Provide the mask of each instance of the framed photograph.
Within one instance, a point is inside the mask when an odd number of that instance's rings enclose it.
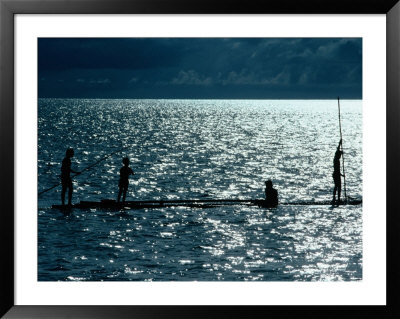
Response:
[[[1,76],[0,90],[1,181],[2,269],[0,314],[6,318],[35,317],[177,317],[200,316],[255,315],[257,310],[274,315],[320,316],[319,311],[331,311],[344,318],[373,312],[380,317],[391,317],[399,313],[395,301],[394,245],[397,241],[395,206],[398,155],[400,4],[395,1],[320,1],[299,1],[235,4],[177,1],[1,1]]]

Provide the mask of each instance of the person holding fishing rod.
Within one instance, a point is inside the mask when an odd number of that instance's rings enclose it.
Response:
[[[336,191],[338,194],[338,199],[337,203],[340,203],[341,189],[341,177],[344,176],[340,171],[340,159],[344,151],[340,150],[342,143],[342,139],[340,139],[339,144],[337,147],[334,158],[333,162],[334,170],[332,176],[334,181],[334,185],[333,196],[332,204],[335,204],[336,200]]]
[[[74,155],[74,151],[71,147],[66,150],[66,155],[62,162],[61,173],[61,183],[62,185],[61,200],[63,207],[65,204],[65,194],[68,187],[68,206],[71,206],[73,188],[72,179],[70,175],[71,172],[77,174],[75,175],[79,175],[81,173],[71,169],[71,159]]]
[[[64,200],[67,187],[69,190],[69,204],[71,204],[72,194],[72,180],[70,174],[75,173],[73,177],[82,174],[82,173],[91,169],[100,163],[104,161],[114,155],[126,149],[126,147],[119,150],[113,152],[96,161],[96,162],[88,166],[79,172],[75,172],[75,171],[71,169],[71,161],[70,159],[74,156],[74,152],[72,148],[67,149],[66,153],[66,157],[64,159],[62,163],[61,174],[61,182],[58,183],[46,189],[39,192],[38,197],[49,191],[61,185],[62,185],[62,196],[61,194],[62,205],[64,205],[65,200]]]

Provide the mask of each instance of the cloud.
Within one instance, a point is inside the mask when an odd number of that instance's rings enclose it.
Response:
[[[200,76],[197,72],[193,70],[189,70],[187,71],[181,70],[178,75],[178,76],[172,79],[170,83],[174,85],[193,85],[208,86],[212,84],[213,84],[213,80],[209,77]]]
[[[354,41],[354,39],[339,39],[341,40],[329,42],[319,47],[316,53],[316,55],[325,59],[332,59],[335,61],[358,61],[361,57],[362,53],[361,48],[358,41]]]
[[[83,78],[80,78],[76,79],[76,82],[79,83],[84,84],[82,83],[91,84],[107,84],[111,83],[110,79],[106,78],[88,79],[88,80]],[[64,82],[61,80],[57,80],[62,82]]]
[[[92,79],[88,82],[91,84],[107,84],[111,83],[110,79],[106,78],[106,79],[99,78],[101,79]]]
[[[307,88],[310,97],[313,91],[319,97],[324,94],[336,96],[342,88],[351,88],[353,96],[362,97],[362,38],[356,38],[180,38],[140,38],[114,39],[100,38],[98,39],[39,39],[38,65],[39,75],[39,95],[46,96],[67,92],[64,94],[81,96],[88,93],[87,87],[91,88],[90,94],[96,95],[96,87],[99,94],[119,97],[118,92],[123,96],[128,93],[147,97],[158,96],[188,97],[201,95],[205,97],[209,94],[213,97],[224,96],[251,96],[253,91],[268,97],[271,92],[279,92],[284,99],[285,94],[292,96]]]
[[[227,76],[219,81],[222,85],[245,85],[249,86],[256,85],[254,86],[265,85],[285,85],[289,84],[290,80],[290,74],[287,68],[285,68],[278,73],[274,75],[269,75],[252,72],[246,69],[242,69],[240,73],[233,71],[229,72]]]

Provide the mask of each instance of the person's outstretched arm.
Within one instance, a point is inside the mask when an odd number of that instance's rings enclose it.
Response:
[[[339,150],[342,143],[342,139],[341,138],[337,147],[337,150]]]

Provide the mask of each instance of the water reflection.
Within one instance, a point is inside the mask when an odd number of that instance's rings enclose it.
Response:
[[[102,198],[116,198],[121,157],[128,156],[136,176],[131,180],[127,200],[135,198],[146,200],[189,198],[263,198],[264,181],[271,178],[279,192],[280,202],[307,200],[331,200],[332,151],[337,143],[337,104],[326,101],[258,101],[54,100],[39,100],[39,142],[38,149],[39,191],[58,183],[59,166],[66,144],[74,146],[76,164],[83,168],[102,158],[106,154],[125,148],[122,153],[108,159],[75,182],[76,200],[98,200]],[[219,207],[206,209],[186,208],[143,209],[122,211],[76,210],[67,215],[47,208],[60,198],[60,189],[55,189],[39,198],[39,207],[44,207],[38,213],[39,280],[269,280],[360,280],[362,276],[362,207],[280,207],[270,210],[243,206]],[[362,195],[362,118],[360,101],[342,102],[343,129],[345,136],[347,192],[354,196]]]

